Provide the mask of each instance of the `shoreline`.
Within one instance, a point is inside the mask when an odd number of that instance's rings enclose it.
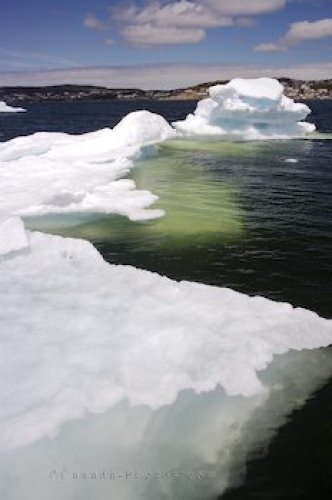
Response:
[[[19,86],[0,86],[0,100],[4,101],[8,104],[16,104],[34,102],[43,102],[62,101],[69,102],[73,101],[102,100],[113,100],[126,101],[131,100],[177,101],[181,100],[196,101],[207,97],[209,87],[215,85],[228,83],[228,80],[219,80],[221,81],[208,82],[184,88],[169,90],[144,90],[136,88],[108,88],[99,86],[83,85],[68,85],[70,84],[37,87]],[[327,100],[332,99],[332,79],[315,81],[315,80],[306,81],[281,78],[279,80],[284,87],[284,92],[287,97],[298,100]]]

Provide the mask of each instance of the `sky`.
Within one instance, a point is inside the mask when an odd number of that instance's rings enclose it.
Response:
[[[287,76],[304,79],[332,78],[332,0],[122,0],[10,0],[2,6],[0,26],[0,85],[45,85],[65,83],[93,84],[111,87],[174,88],[202,82],[235,77],[272,76]]]

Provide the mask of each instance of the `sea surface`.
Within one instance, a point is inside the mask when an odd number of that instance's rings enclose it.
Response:
[[[130,174],[140,188],[147,189],[160,196],[156,206],[165,210],[167,216],[157,220],[135,223],[119,216],[52,216],[26,220],[29,227],[63,235],[80,237],[90,240],[109,263],[126,264],[156,272],[177,280],[182,279],[231,288],[250,295],[260,295],[310,309],[327,318],[331,317],[332,141],[320,135],[313,140],[275,141],[251,143],[234,143],[171,141],[148,151]],[[305,407],[293,413],[264,453],[260,450],[248,460],[247,474],[244,484],[222,496],[226,500],[249,499],[329,499],[332,494],[332,385],[331,381],[308,401]],[[145,109],[163,115],[169,122],[182,119],[195,108],[196,103],[188,101],[78,101],[27,104],[28,113],[24,115],[0,116],[0,141],[40,131],[58,131],[76,134],[113,126],[130,111]],[[321,133],[332,133],[332,101],[310,101],[311,119]]]

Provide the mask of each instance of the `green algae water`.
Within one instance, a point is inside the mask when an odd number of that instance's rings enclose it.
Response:
[[[235,184],[218,180],[213,172],[208,169],[204,163],[199,162],[197,156],[188,151],[184,153],[167,145],[156,148],[150,158],[139,161],[131,174],[138,188],[150,190],[160,198],[153,207],[164,210],[165,215],[158,219],[141,222],[124,221],[121,217],[108,218],[88,225],[81,229],[89,239],[101,239],[105,241],[123,241],[123,229],[128,237],[148,241],[152,247],[168,250],[180,247],[190,247],[194,241],[207,244],[217,241],[238,240],[244,231],[242,215],[237,198],[238,190]],[[214,159],[205,154],[204,161],[212,163]]]

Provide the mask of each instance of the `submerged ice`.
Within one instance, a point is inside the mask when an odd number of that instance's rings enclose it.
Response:
[[[269,78],[260,78],[258,79],[235,79],[226,84],[209,87],[209,97],[199,102],[194,113],[188,115],[184,121],[178,121],[173,124],[180,133],[189,136],[216,136],[224,140],[255,140],[300,138],[316,130],[314,125],[303,121],[311,111],[305,104],[297,103],[283,94],[283,86],[276,80]]]
[[[39,133],[0,144],[0,343],[2,375],[0,379],[0,495],[4,500],[39,499],[47,489],[47,498],[103,499],[110,495],[127,500],[186,499],[201,498],[223,491],[230,482],[233,465],[244,461],[247,451],[260,439],[264,439],[285,414],[304,400],[332,371],[330,354],[315,349],[332,344],[332,324],[313,312],[258,297],[250,297],[228,289],[177,281],[128,266],[108,265],[90,243],[27,231],[21,217],[51,213],[93,212],[122,214],[133,220],[159,217],[163,212],[149,208],[156,198],[151,192],[137,189],[133,180],[123,178],[146,147],[183,136],[210,135],[234,139],[256,139],[300,137],[315,128],[301,121],[307,116],[309,109],[286,98],[278,82],[268,79],[253,81],[233,80],[229,85],[210,88],[210,98],[199,104],[195,114],[172,127],[160,116],[144,111],[130,114],[115,127],[77,136],[60,133]],[[112,483],[45,483],[45,464],[52,470],[59,465],[68,473],[110,467],[154,471],[172,468],[190,471],[203,467],[215,475],[197,488],[194,482],[156,477],[152,481]]]

